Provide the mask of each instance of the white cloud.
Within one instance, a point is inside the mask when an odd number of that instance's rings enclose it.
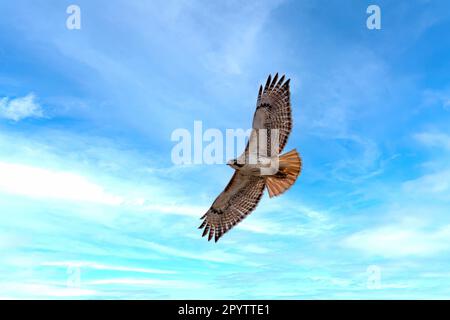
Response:
[[[425,133],[421,133],[414,135],[415,139],[419,141],[421,143],[427,146],[434,147],[439,147],[448,150],[450,150],[450,135],[445,134],[441,133],[435,133],[423,132]]]
[[[329,220],[327,213],[318,211],[304,205],[300,205],[285,199],[282,203],[275,203],[271,200],[261,204],[256,213],[252,213],[252,215],[239,224],[239,229],[255,233],[269,235],[276,235],[300,237],[316,236],[325,232],[326,233],[334,228],[334,224]],[[284,215],[279,212],[289,212],[289,214]]]
[[[425,106],[431,106],[436,105],[441,107],[445,110],[450,110],[450,91],[447,87],[447,89],[441,90],[426,90],[423,95],[424,95],[423,102]]]
[[[100,270],[118,271],[129,272],[143,273],[162,274],[173,274],[177,271],[168,270],[154,269],[144,268],[140,268],[121,266],[109,265],[101,264],[93,262],[85,261],[56,261],[54,262],[45,262],[40,265],[46,266],[63,267],[69,267],[88,268]]]
[[[16,121],[19,121],[26,118],[38,118],[43,116],[43,111],[41,107],[35,100],[35,95],[31,93],[23,97],[20,97],[12,99],[5,97],[0,100],[0,117]]]
[[[24,240],[18,236],[6,234],[0,234],[0,249],[9,249],[18,247],[18,246],[24,242]]]
[[[1,283],[1,289],[8,294],[10,299],[25,298],[44,298],[51,297],[58,298],[71,297],[73,298],[78,297],[93,296],[98,293],[94,290],[79,288],[74,287],[74,288],[57,285],[52,285],[37,283]]]
[[[123,278],[113,278],[109,279],[105,279],[82,282],[87,285],[139,285],[155,287],[170,288],[196,288],[203,287],[198,283],[189,281],[171,280],[149,279],[124,278]]]
[[[403,190],[410,194],[435,194],[433,195],[444,194],[445,198],[446,194],[450,189],[450,169],[447,165],[443,167],[437,168],[432,172],[425,174],[415,179],[410,180],[403,183]],[[414,135],[414,139],[420,143],[428,147],[433,147],[441,151],[450,151],[450,135],[438,132],[422,132]],[[435,159],[431,164],[436,163]],[[446,160],[445,156],[441,159]]]
[[[430,256],[450,249],[448,242],[450,234],[450,224],[435,230],[425,230],[423,227],[400,224],[396,225],[388,225],[376,228],[364,230],[353,234],[343,240],[342,245],[345,247],[357,250],[367,254],[381,256],[390,258],[412,256]]]
[[[172,256],[181,257],[189,259],[209,261],[213,262],[222,263],[231,263],[242,262],[242,257],[238,255],[229,253],[222,251],[218,250],[204,251],[200,253],[198,252],[191,252],[186,250],[182,250],[152,242],[146,242],[146,246],[151,249],[158,252]]]
[[[269,249],[262,246],[257,245],[253,244],[248,244],[244,245],[241,245],[237,248],[243,252],[254,254],[266,254],[270,252],[270,250]]]
[[[429,174],[422,176],[419,178],[405,182],[403,185],[404,190],[409,193],[420,194],[428,194],[432,193],[436,194],[446,192],[450,190],[450,169],[445,170]]]
[[[327,276],[311,276],[310,279],[314,281],[323,282],[329,284],[333,286],[348,287],[350,284],[351,286],[351,281],[347,279],[344,279]]]
[[[118,205],[124,202],[122,198],[108,193],[100,186],[79,175],[67,172],[61,172],[25,165],[13,163],[0,162],[0,192],[36,198],[44,198],[75,201],[90,202],[111,205]]]
[[[162,203],[158,204],[143,204],[143,208],[148,211],[176,215],[187,216],[199,218],[203,213],[207,211],[209,207],[205,206],[189,205],[185,205],[173,203]],[[135,205],[139,205],[139,203],[135,203]]]
[[[322,223],[318,221],[304,222],[306,223],[290,220],[293,222],[286,221],[280,222],[274,219],[264,219],[259,217],[257,218],[247,219],[239,225],[240,230],[243,230],[255,233],[267,235],[275,235],[299,237],[315,236],[333,228],[333,226],[327,222]]]

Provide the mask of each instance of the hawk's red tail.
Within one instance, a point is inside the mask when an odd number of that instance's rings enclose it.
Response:
[[[295,182],[301,171],[302,166],[302,162],[300,157],[297,151],[294,149],[289,152],[284,154],[279,157],[279,170],[276,175],[266,177],[266,186],[268,190],[270,197],[277,196],[279,195],[291,187]]]

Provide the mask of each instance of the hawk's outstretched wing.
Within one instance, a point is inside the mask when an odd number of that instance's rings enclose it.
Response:
[[[268,146],[265,151],[267,156],[280,154],[286,144],[292,128],[292,116],[290,98],[290,86],[289,88],[290,79],[286,80],[284,75],[278,79],[278,72],[273,79],[269,76],[264,87],[260,86],[257,101],[256,110],[254,115],[251,134],[244,153],[239,158],[248,157],[248,152],[256,152],[256,139],[258,139],[258,129],[267,129],[267,142],[263,142]],[[271,135],[270,130],[278,129],[278,148],[272,149],[275,145],[275,141],[271,141]],[[254,151],[249,151],[249,143],[253,143]]]
[[[205,219],[199,228],[204,228],[203,236],[209,233],[208,240],[210,240],[215,236],[216,243],[220,237],[243,219],[255,209],[263,194],[265,183],[264,178],[253,176],[243,175],[236,170],[233,176],[224,190],[216,199],[209,210],[201,219]]]
[[[253,120],[252,131],[245,151],[239,158],[240,163],[247,163],[248,155],[256,150],[250,150],[250,143],[253,149],[257,145],[256,141],[261,131],[258,129],[267,129],[267,136],[265,140],[261,140],[262,144],[267,147],[265,150],[267,156],[271,156],[276,154],[280,154],[287,142],[292,126],[292,120],[290,100],[289,79],[286,82],[284,74],[279,80],[277,73],[273,79],[269,76],[263,89],[262,85],[259,90],[256,109]],[[234,175],[224,190],[216,199],[211,207],[203,217],[204,221],[199,228],[204,228],[203,236],[208,235],[208,241],[215,237],[215,242],[226,232],[243,219],[255,209],[262,196],[265,185],[265,177],[243,175],[239,171],[235,171]],[[271,129],[277,129],[278,133],[277,140],[271,141]],[[258,151],[262,151],[258,145]]]

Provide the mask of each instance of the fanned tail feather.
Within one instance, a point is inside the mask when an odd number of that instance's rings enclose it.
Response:
[[[284,192],[292,186],[295,182],[301,171],[302,167],[302,163],[301,158],[295,148],[279,157],[279,170],[276,175],[266,177],[266,186],[270,197],[278,196]]]

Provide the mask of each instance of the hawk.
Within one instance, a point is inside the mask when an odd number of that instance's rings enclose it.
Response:
[[[288,137],[292,128],[292,119],[290,97],[289,79],[285,81],[285,75],[278,79],[278,72],[272,79],[270,74],[264,87],[260,86],[249,140],[243,154],[236,159],[230,160],[227,164],[235,170],[231,179],[223,191],[215,200],[207,212],[200,218],[204,220],[198,229],[204,229],[202,236],[208,235],[208,241],[214,237],[216,242],[228,231],[241,221],[255,209],[263,194],[266,187],[270,197],[278,196],[292,186],[301,172],[302,163],[298,152],[294,149],[284,154],[279,156],[287,142]]]

